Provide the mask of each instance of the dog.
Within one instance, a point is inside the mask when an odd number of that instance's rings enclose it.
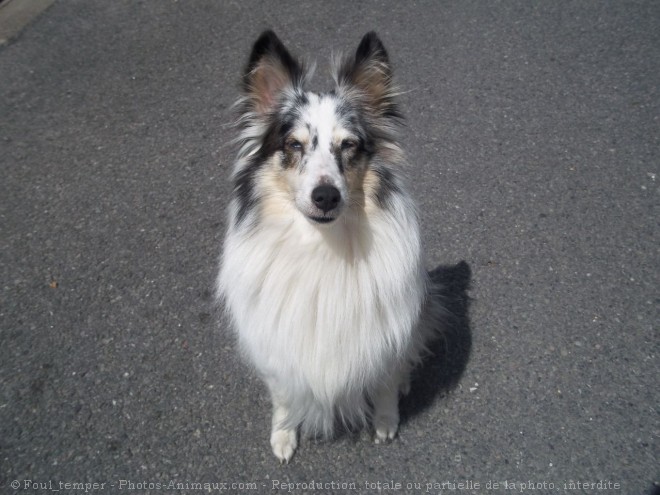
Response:
[[[435,288],[424,270],[417,210],[401,176],[407,162],[396,136],[402,118],[395,101],[397,95],[388,54],[375,32],[366,33],[353,55],[333,60],[334,90],[321,93],[305,90],[310,74],[272,31],[266,31],[256,40],[242,77],[242,95],[238,102],[238,154],[231,178],[233,187],[228,212],[228,224],[217,281],[217,293],[235,327],[239,347],[267,385],[273,404],[271,448],[280,462],[289,462],[298,446],[298,435],[330,437],[337,426],[354,428],[372,424],[376,444],[394,439],[399,424],[398,397],[410,390],[410,372],[419,361],[432,334],[436,332],[442,309],[433,296]]]

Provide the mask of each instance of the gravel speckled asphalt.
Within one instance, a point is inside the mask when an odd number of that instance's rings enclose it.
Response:
[[[659,479],[659,366],[660,42],[660,2],[337,2],[87,1],[60,0],[0,50],[0,220],[0,488],[3,493],[40,493],[27,483],[105,483],[93,493],[155,493],[182,482],[181,493],[199,493],[197,483],[224,483],[228,492],[339,493],[339,483],[355,484],[355,493],[492,493],[537,488],[533,493],[650,493]],[[213,306],[212,291],[228,195],[227,175],[233,157],[231,120],[239,73],[257,34],[271,26],[295,53],[317,59],[316,88],[328,88],[327,62],[332,50],[353,50],[364,31],[377,30],[390,52],[408,124],[403,139],[411,160],[410,182],[420,207],[429,267],[448,282],[448,290],[464,291],[471,270],[469,318],[462,319],[455,336],[419,376],[398,438],[391,445],[373,445],[366,434],[345,435],[332,442],[304,441],[289,466],[280,466],[268,448],[269,408],[264,386],[241,361]],[[64,484],[62,493],[81,493]],[[451,380],[433,374],[455,372]]]

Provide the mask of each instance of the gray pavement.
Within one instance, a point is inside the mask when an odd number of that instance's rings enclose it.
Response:
[[[12,41],[0,48],[0,493],[41,493],[27,483],[48,483],[66,493],[82,493],[66,483],[104,483],[103,493],[157,493],[180,482],[181,493],[200,493],[198,483],[228,483],[226,491],[341,493],[334,483],[355,483],[356,493],[494,493],[535,488],[534,493],[649,493],[660,478],[658,396],[660,385],[658,324],[660,163],[660,2],[343,2],[85,1],[59,0]],[[398,438],[390,445],[372,445],[367,434],[345,435],[332,442],[304,441],[290,465],[280,466],[268,449],[269,407],[264,387],[237,355],[233,341],[213,308],[212,288],[224,226],[233,133],[230,125],[239,74],[254,38],[271,26],[294,52],[319,61],[314,83],[327,89],[327,61],[332,49],[353,50],[364,31],[377,30],[390,52],[408,124],[403,139],[411,160],[410,182],[420,207],[429,268],[441,265],[438,276],[462,275],[454,289],[464,291],[468,272],[455,264],[464,259],[471,270],[469,317],[461,319],[459,346],[446,345],[421,373]],[[455,375],[433,389],[434,371]],[[441,362],[457,362],[452,372]],[[283,482],[323,484],[283,486]]]

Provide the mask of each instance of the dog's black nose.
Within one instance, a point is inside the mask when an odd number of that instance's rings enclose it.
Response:
[[[312,192],[312,198],[314,205],[325,213],[335,208],[339,203],[341,198],[341,194],[339,190],[333,186],[327,185],[316,186]]]

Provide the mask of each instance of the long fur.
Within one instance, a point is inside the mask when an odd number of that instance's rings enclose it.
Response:
[[[229,221],[217,283],[217,295],[223,300],[238,336],[239,346],[270,388],[275,404],[286,403],[286,414],[274,428],[300,428],[308,435],[331,435],[338,421],[350,426],[367,424],[382,387],[399,387],[405,391],[408,372],[420,357],[429,336],[435,329],[441,309],[436,305],[423,263],[417,212],[400,175],[407,163],[395,135],[400,116],[393,99],[395,95],[387,53],[374,33],[366,35],[354,56],[338,60],[334,70],[335,90],[321,95],[304,90],[305,72],[272,32],[266,32],[258,39],[243,77],[243,95],[239,101],[239,151],[232,175],[233,192],[229,208]],[[320,184],[331,184],[342,195],[336,211],[322,211],[307,196]]]

